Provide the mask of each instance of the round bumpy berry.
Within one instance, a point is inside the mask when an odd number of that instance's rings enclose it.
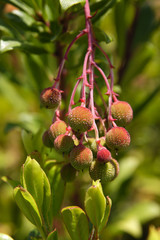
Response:
[[[62,179],[66,182],[69,182],[74,181],[75,177],[76,179],[76,174],[77,172],[75,168],[74,169],[70,163],[68,164],[66,164],[66,165],[62,167],[61,172]]]
[[[40,99],[40,100],[43,106],[49,109],[56,108],[58,107],[61,101],[61,93],[58,89],[50,87],[45,89],[41,92]]]
[[[117,101],[112,104],[111,109],[112,117],[116,119],[116,123],[121,126],[125,126],[129,123],[130,123],[133,118],[133,111],[129,103],[128,103],[124,101]]]
[[[59,151],[60,152],[64,153],[68,153],[72,150],[74,146],[74,142],[71,136],[65,135],[66,134],[62,134],[60,135],[55,139],[54,144],[55,149]]]
[[[92,179],[95,181],[99,179],[100,179],[102,184],[107,183],[105,182],[109,182],[115,179],[115,178],[118,174],[119,170],[119,166],[117,161],[117,169],[116,169],[115,165],[110,162],[103,164],[97,161],[95,161],[91,164],[89,172]],[[118,169],[118,171],[116,170]]]
[[[97,152],[97,161],[101,163],[106,163],[110,161],[111,159],[111,154],[109,150],[107,148],[103,147]]]
[[[78,170],[82,170],[89,167],[93,159],[93,155],[91,150],[83,145],[81,144],[77,145],[79,146],[74,147],[70,153],[70,160],[73,167]]]
[[[51,140],[54,141],[56,137],[62,134],[65,134],[66,132],[66,130],[67,126],[65,122],[61,120],[58,120],[56,121],[50,126],[49,131],[48,129],[49,135]]]
[[[43,143],[46,147],[51,148],[53,148],[53,143],[50,138],[49,135],[49,134],[48,130],[46,130],[43,135],[42,138]]]
[[[88,138],[88,142],[84,142],[84,145],[92,150],[93,156],[96,157],[97,155],[97,150],[98,152],[97,147],[96,139],[94,138]],[[105,139],[106,138],[102,137],[98,140],[100,140],[100,144],[103,146],[105,143]]]
[[[114,127],[112,128],[107,132],[106,137],[106,144],[110,149],[117,150],[123,149],[129,146],[130,144],[130,136],[128,132],[125,128],[121,127]]]
[[[88,130],[92,127],[93,121],[93,116],[90,110],[89,109],[84,107],[79,106],[72,109],[68,116],[68,120],[69,124],[74,131],[79,132],[84,132]]]

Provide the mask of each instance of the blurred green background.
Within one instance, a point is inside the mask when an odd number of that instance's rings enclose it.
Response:
[[[129,149],[120,153],[116,157],[120,164],[120,173],[116,180],[104,186],[104,192],[111,197],[113,204],[108,226],[103,232],[100,240],[132,240],[139,239],[156,240],[160,239],[160,231],[156,230],[160,225],[160,0],[106,0],[98,1],[90,0],[92,13],[99,10],[92,20],[96,37],[109,56],[114,66],[114,73],[115,83],[114,90],[120,95],[119,99],[129,102],[134,109],[134,118],[132,122],[127,128],[131,135],[131,145]],[[77,33],[84,28],[83,2],[72,6],[70,1],[47,0],[43,1],[34,1],[0,0],[0,123],[0,175],[9,177],[18,180],[21,166],[24,162],[27,155],[36,149],[43,153],[47,150],[42,145],[41,135],[51,124],[54,112],[40,107],[39,95],[44,88],[52,85],[65,50],[68,45]],[[13,200],[12,189],[4,182],[0,180],[0,232],[8,234],[16,240],[28,239],[27,235],[34,228],[21,213]],[[72,47],[62,75],[61,84],[61,89],[65,90],[62,103],[62,116],[64,117],[67,110],[70,96],[77,77],[81,76],[84,55],[87,48],[87,38],[83,37]],[[85,173],[78,176],[75,182],[67,184],[64,197],[63,206],[72,205],[77,205],[83,208],[84,195],[91,182],[89,176]],[[62,225],[60,216],[56,217],[54,224],[58,230],[60,239],[66,240],[70,239]],[[108,75],[109,69],[106,60],[97,49],[96,54],[96,61]],[[96,79],[102,93],[106,92],[105,85],[100,77]],[[96,103],[103,108],[102,101],[95,90]]]

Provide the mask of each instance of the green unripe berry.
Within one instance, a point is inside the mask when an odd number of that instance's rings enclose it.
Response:
[[[68,120],[69,124],[74,131],[79,132],[84,132],[88,130],[92,127],[93,123],[93,116],[90,110],[89,109],[84,107],[79,106],[72,109],[68,116]]]
[[[112,116],[115,120],[116,118],[116,123],[121,126],[125,126],[129,123],[130,123],[133,118],[133,111],[129,103],[124,101],[117,101],[113,103],[111,107],[111,110]]]
[[[58,107],[61,101],[61,94],[60,90],[57,89],[52,87],[48,87],[50,88],[45,88],[41,93],[40,98],[41,104],[45,107],[49,109],[50,109],[54,108],[53,109]]]
[[[89,171],[91,178],[95,181],[99,179],[100,179],[101,183],[103,184],[108,182],[113,181],[118,174],[119,170],[119,166],[117,161],[117,165],[115,168],[115,165],[111,162],[105,163],[103,164],[97,161],[93,161],[91,165]]]
[[[56,138],[54,142],[54,146],[56,150],[62,153],[68,153],[72,150],[74,146],[74,142],[71,136],[65,135],[66,134],[62,134],[60,135]]]
[[[67,133],[66,132],[66,130],[67,126],[65,122],[61,120],[59,120],[55,121],[50,127],[49,130],[48,130],[51,141],[53,141],[54,143],[55,138],[60,135],[63,134]]]
[[[53,143],[50,138],[49,135],[49,134],[48,130],[46,130],[43,135],[42,137],[42,141],[45,146],[49,148],[53,148]]]
[[[71,164],[74,168],[78,170],[82,170],[89,167],[93,159],[93,155],[91,150],[83,145],[82,144],[78,144],[80,145],[74,147],[70,153],[70,160]]]
[[[70,163],[68,164],[66,164],[66,165],[62,167],[61,172],[62,179],[66,182],[70,182],[74,181],[75,177],[76,179],[76,174],[77,172],[75,168],[74,169]]]
[[[130,136],[128,132],[125,128],[121,127],[114,127],[112,128],[107,132],[106,137],[106,143],[107,147],[111,148],[109,149],[117,150],[124,149],[130,145]]]

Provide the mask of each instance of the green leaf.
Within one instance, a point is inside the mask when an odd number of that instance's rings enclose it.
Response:
[[[14,40],[5,40],[7,41],[3,40],[0,40],[0,53],[2,53],[13,50],[14,49],[21,46],[21,42]]]
[[[37,161],[28,157],[25,163],[22,168],[22,184],[27,191],[32,195],[35,200],[40,211],[41,212],[46,215],[50,207],[50,198],[51,194],[50,185],[47,177],[45,173],[42,169]]]
[[[47,240],[58,240],[57,230],[56,229],[50,233],[47,238]]]
[[[34,199],[30,193],[25,189],[23,187],[19,186],[14,189],[14,197],[18,206],[22,212],[29,221],[40,229],[41,229],[42,225],[42,220],[36,203]]]
[[[61,167],[57,166],[53,166],[49,171],[48,176],[50,182],[51,188],[51,203],[50,212],[50,217],[51,219],[58,214],[61,207],[62,202],[63,200],[65,188],[65,182],[62,180],[60,170],[61,172]]]
[[[9,177],[5,176],[4,176],[0,179],[3,179],[1,180],[7,183],[12,187],[14,188],[20,185],[20,182],[13,180]]]
[[[104,31],[97,27],[93,27],[93,29],[95,36],[96,40],[98,40],[98,42],[103,42],[107,43],[107,44],[111,42],[112,40]]]
[[[80,208],[76,206],[70,206],[72,207],[67,207],[62,209],[61,213],[62,213],[64,223],[72,240],[88,240],[89,236],[89,229],[88,220],[86,215],[84,211]]]
[[[54,20],[58,19],[60,12],[60,5],[59,0],[54,0],[54,2],[53,4],[53,0],[46,0],[45,7],[44,12],[43,10],[43,15],[45,19],[51,21],[56,21]]]
[[[106,201],[106,207],[103,219],[99,227],[98,231],[101,232],[106,225],[107,224],[111,209],[112,202],[110,198],[107,196]]]
[[[147,239],[148,240],[159,240],[160,238],[160,229],[156,229],[154,226],[150,226],[149,231],[149,235]]]
[[[92,186],[87,190],[85,198],[85,209],[88,216],[90,220],[97,230],[98,230],[99,227],[103,220],[106,207],[106,198],[104,197],[101,185],[99,181],[95,181]]]
[[[9,236],[5,234],[1,233],[0,234],[0,240],[12,240],[14,239]]]
[[[71,0],[73,1],[67,0],[60,0],[60,3],[63,10],[66,10],[76,4],[80,3],[84,3],[86,1],[84,0]]]
[[[28,6],[23,2],[25,1],[13,0],[3,0],[1,1],[7,3],[11,4],[16,7],[24,11],[25,13],[26,11],[29,15],[33,15],[34,13],[33,9],[29,6]]]

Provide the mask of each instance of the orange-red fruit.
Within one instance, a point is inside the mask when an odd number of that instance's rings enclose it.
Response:
[[[111,154],[109,150],[107,148],[103,147],[97,152],[97,161],[101,163],[106,163],[110,161],[111,159]]]
[[[93,155],[91,150],[88,148],[81,144],[77,145],[79,146],[74,147],[70,153],[70,158],[71,164],[74,168],[78,170],[82,170],[89,167],[93,159]]]
[[[68,116],[68,120],[69,124],[74,131],[79,132],[84,132],[88,130],[92,127],[93,121],[93,116],[90,110],[89,109],[84,107],[79,106],[72,109]]]
[[[130,144],[130,136],[128,132],[125,128],[121,127],[114,127],[108,131],[106,135],[106,145],[111,149],[118,150],[123,149],[129,146]]]
[[[51,140],[54,141],[56,137],[62,134],[65,134],[66,132],[66,130],[67,126],[65,122],[61,120],[58,120],[54,122],[50,127],[48,131],[49,131],[49,135]]]
[[[58,89],[50,87],[49,88],[45,88],[41,93],[40,98],[40,100],[43,106],[49,109],[56,108],[57,108],[60,103],[61,99],[61,93]]]
[[[116,123],[121,126],[125,126],[129,123],[130,123],[133,118],[133,111],[129,103],[124,101],[117,101],[113,103],[111,107],[111,110],[112,116],[115,120],[116,118]]]
[[[66,134],[62,134],[60,135],[55,139],[54,144],[55,149],[59,151],[60,152],[64,153],[68,153],[72,150],[74,146],[74,142],[71,136],[65,135]]]
[[[48,130],[47,130],[43,133],[42,140],[43,144],[47,147],[49,148],[53,148],[53,143],[50,138],[49,135]]]

